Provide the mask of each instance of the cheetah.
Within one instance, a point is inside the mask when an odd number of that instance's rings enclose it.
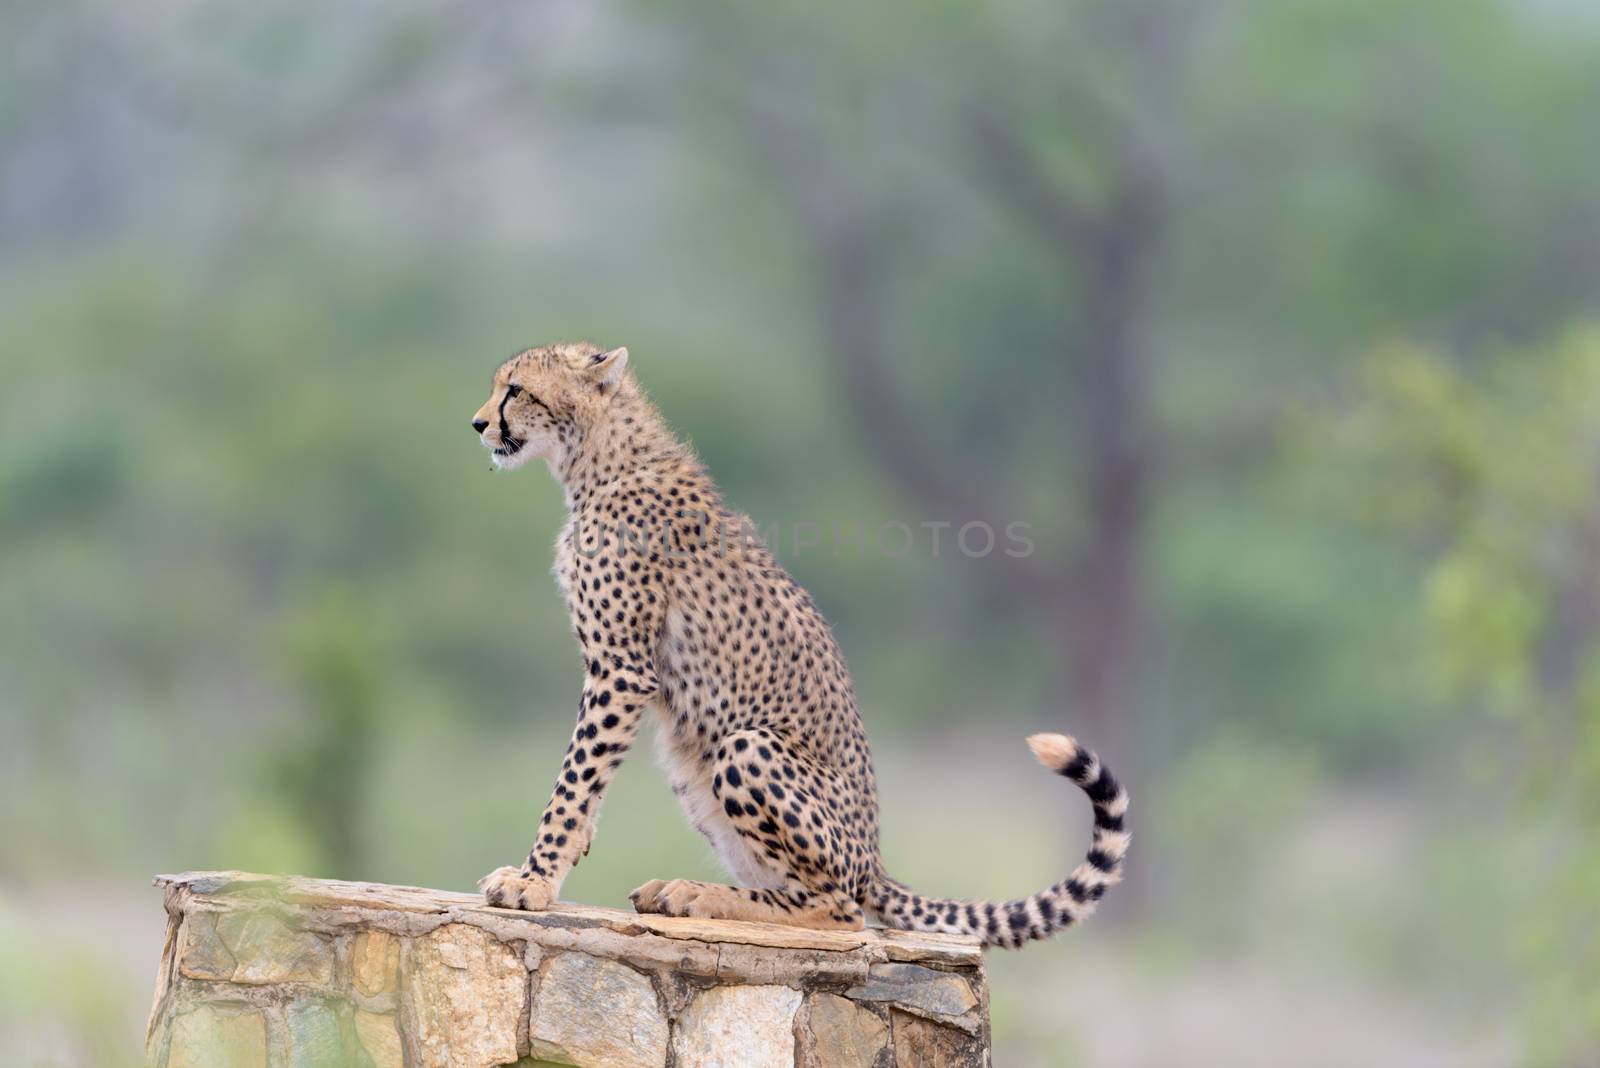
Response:
[[[1004,902],[943,899],[918,894],[888,875],[880,857],[875,774],[850,675],[829,626],[812,600],[724,500],[689,446],[674,436],[629,369],[627,349],[565,342],[518,352],[494,372],[490,397],[471,420],[497,469],[515,469],[535,458],[545,461],[564,492],[569,515],[556,541],[554,570],[583,657],[584,677],[575,726],[531,850],[520,867],[502,867],[479,881],[488,905],[528,910],[549,908],[568,873],[589,850],[605,793],[647,717],[653,720],[661,761],[688,819],[711,843],[738,886],[675,879],[647,881],[629,896],[637,912],[668,916],[770,922],[822,929],[861,930],[869,912],[891,928],[974,936],[986,945],[1014,948],[1083,920],[1120,875],[1129,839],[1124,822],[1129,797],[1097,755],[1062,734],[1035,734],[1026,740],[1039,761],[1085,790],[1095,811],[1092,848],[1066,879],[1028,897]]]

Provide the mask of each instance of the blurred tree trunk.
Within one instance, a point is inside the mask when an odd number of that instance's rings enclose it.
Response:
[[[1140,759],[1140,671],[1147,643],[1144,576],[1149,514],[1157,487],[1157,435],[1149,398],[1152,358],[1140,331],[1152,308],[1151,281],[1168,201],[1168,166],[1150,125],[1170,131],[1179,69],[1208,6],[1156,2],[1134,9],[1106,9],[1139,65],[1133,113],[1086,79],[1068,78],[1059,109],[1082,125],[1084,149],[1106,181],[1092,197],[1061,182],[1037,156],[1025,110],[987,104],[969,116],[978,176],[996,202],[1048,249],[1077,328],[1063,336],[1061,357],[1080,372],[1060,407],[1080,434],[1088,534],[1063,560],[990,558],[975,572],[998,600],[1042,620],[1061,666],[1065,722],[1124,775],[1136,775]],[[957,452],[922,436],[890,369],[884,291],[891,264],[882,234],[887,213],[882,202],[829,170],[825,138],[791,115],[749,104],[755,139],[815,248],[826,333],[850,412],[881,469],[927,518],[987,522],[998,529],[1023,514],[1001,472],[971,470]],[[1139,897],[1136,885],[1112,908],[1125,909]]]
[[[1094,221],[1082,250],[1060,249],[1063,256],[1077,255],[1086,284],[1085,370],[1080,411],[1086,457],[1091,534],[1075,566],[1080,576],[1068,608],[1071,619],[1074,693],[1094,743],[1130,761],[1137,746],[1133,718],[1139,699],[1134,689],[1145,638],[1142,570],[1153,485],[1154,432],[1149,403],[1150,358],[1137,333],[1147,305],[1147,277],[1155,243],[1156,195],[1153,184],[1129,172],[1104,217]]]
[[[991,555],[975,573],[991,585],[996,599],[1047,622],[1046,645],[1060,651],[1058,662],[1067,666],[1057,691],[1067,696],[1061,714],[1070,728],[1125,778],[1136,773],[1140,760],[1138,679],[1146,644],[1142,571],[1154,477],[1155,435],[1148,396],[1150,359],[1137,334],[1147,300],[1146,281],[1156,238],[1154,188],[1138,184],[1122,189],[1104,216],[1091,221],[1084,240],[1057,248],[1064,262],[1081,274],[1086,312],[1080,388],[1074,391],[1087,464],[1089,535],[1073,556],[1056,563]],[[819,245],[827,329],[850,411],[882,470],[930,518],[985,521],[999,529],[1022,512],[1005,503],[1007,489],[998,473],[966,471],[960,457],[937,449],[917,433],[887,365],[882,317],[880,248],[869,225],[852,210],[813,213],[809,228]],[[1106,908],[1109,919],[1138,910],[1144,883],[1132,866],[1122,893],[1113,895]]]
[[[1146,309],[1148,268],[1157,244],[1158,184],[1148,169],[1128,160],[1121,168],[1125,176],[1103,210],[1087,214],[1045,184],[1012,131],[986,119],[978,127],[1000,197],[1021,210],[1051,239],[1065,279],[1080,279],[1085,326],[1080,344],[1081,380],[1065,404],[1075,404],[1087,465],[1090,535],[1072,558],[1056,564],[992,556],[978,572],[999,598],[1050,622],[1050,643],[1062,651],[1070,713],[1084,740],[1124,766],[1135,749],[1136,683],[1145,634],[1141,570],[1154,477],[1154,434],[1148,402],[1149,356],[1137,332]],[[930,517],[987,521],[998,528],[1022,513],[1007,501],[1008,489],[994,472],[974,472],[918,434],[888,367],[882,308],[883,253],[872,220],[847,194],[831,189],[800,198],[806,228],[818,246],[825,324],[849,408],[883,472]]]

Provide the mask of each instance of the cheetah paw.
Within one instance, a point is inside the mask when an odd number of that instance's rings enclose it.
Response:
[[[683,917],[704,915],[695,908],[701,896],[702,885],[689,880],[677,879],[666,881],[656,879],[643,884],[632,892],[629,897],[638,913],[652,913],[666,916]]]
[[[543,876],[526,874],[516,867],[502,867],[480,879],[478,885],[483,892],[488,906],[535,911],[547,909],[555,899],[556,890]]]

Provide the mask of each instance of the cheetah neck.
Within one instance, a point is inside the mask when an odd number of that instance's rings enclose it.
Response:
[[[569,511],[577,511],[603,487],[625,476],[646,471],[673,472],[694,461],[689,447],[677,439],[654,406],[631,379],[626,380],[608,408],[606,420],[574,431],[560,458],[551,465],[553,473],[563,487]]]

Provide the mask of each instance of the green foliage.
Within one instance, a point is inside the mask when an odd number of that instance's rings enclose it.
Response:
[[[243,866],[459,886],[522,852],[571,719],[576,655],[547,570],[562,502],[541,471],[494,476],[466,426],[496,361],[520,345],[565,335],[628,343],[644,382],[740,506],[763,524],[933,522],[877,464],[832,347],[815,221],[838,211],[875,242],[885,363],[916,440],[958,477],[1000,488],[1052,567],[1070,558],[1096,518],[1085,485],[1086,253],[1053,237],[997,174],[984,123],[1011,128],[1049,186],[1090,212],[1114,198],[1131,143],[1163,171],[1165,198],[1139,318],[1159,474],[1141,575],[1150,631],[1139,662],[1143,712],[1129,739],[1139,931],[1168,964],[1128,952],[1128,927],[1104,935],[1140,997],[1180,966],[1283,951],[1363,970],[1351,984],[1394,1013],[1530,1018],[1527,1044],[1543,1062],[1579,1061],[1595,1044],[1594,828],[1600,824],[1600,669],[1583,604],[1592,594],[1600,345],[1593,327],[1600,284],[1600,139],[1591,136],[1600,52],[1594,21],[1491,0],[1305,0],[1227,5],[1166,0],[757,6],[708,1],[458,10],[416,0],[370,10],[203,1],[139,14],[94,1],[1,7],[0,112],[0,875],[14,886],[141,885],[153,869]],[[929,891],[1016,894],[1066,869],[1083,844],[1061,833],[1057,792],[1020,802],[1017,736],[1079,725],[1062,689],[1066,654],[965,558],[859,556],[826,548],[786,560],[838,626],[883,763],[890,858]],[[613,904],[644,878],[716,871],[642,757],[622,777],[600,840],[569,892]],[[1076,966],[1057,950],[994,965],[997,1023],[1017,1048],[1058,1049],[1053,982]],[[28,1009],[100,1035],[106,993],[55,972]],[[1486,1007],[1477,998],[1513,964],[1484,917],[1514,925],[1527,981]],[[49,948],[4,936],[9,991]],[[954,838],[992,845],[994,859],[950,872]],[[959,723],[982,730],[941,750],[931,740]],[[1340,929],[1305,939],[1307,914]],[[1549,844],[1497,861],[1508,841]]]
[[[334,590],[323,596],[303,619],[292,622],[284,639],[284,658],[292,686],[303,693],[304,719],[277,743],[277,750],[267,761],[269,789],[287,803],[294,825],[310,830],[317,846],[311,869],[353,879],[369,867],[365,846],[363,808],[370,789],[370,765],[380,736],[383,693],[382,670],[388,659],[379,646],[385,625],[375,606],[357,605],[348,591]]]
[[[1570,832],[1558,871],[1523,924],[1537,981],[1529,1030],[1538,1062],[1559,1064],[1600,1043],[1600,1003],[1590,995],[1600,987],[1600,930],[1594,923],[1600,847],[1592,832],[1600,803],[1600,547],[1600,330],[1582,327],[1543,347],[1506,352],[1467,372],[1423,349],[1393,347],[1380,351],[1369,368],[1366,399],[1339,428],[1339,439],[1374,489],[1375,517],[1429,544],[1431,562],[1420,583],[1433,677],[1445,701],[1482,704],[1520,723],[1525,741],[1523,785]]]
[[[0,1036],[0,1048],[17,1068],[44,1068],[63,1063],[129,1068],[143,1062],[137,1051],[125,1041],[121,1023],[127,999],[144,995],[126,989],[117,976],[107,974],[103,961],[89,943],[60,940],[33,929],[24,916],[13,910],[9,902],[0,911]],[[21,1039],[29,1034],[32,1043]]]

